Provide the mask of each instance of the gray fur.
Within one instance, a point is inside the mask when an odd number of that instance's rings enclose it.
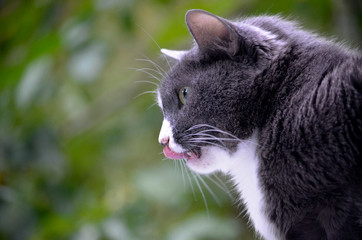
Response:
[[[196,124],[208,124],[230,133],[241,139],[247,139],[256,128],[260,135],[258,152],[260,156],[259,176],[267,205],[267,216],[276,225],[281,237],[287,239],[360,239],[362,234],[362,57],[360,53],[351,51],[339,45],[302,30],[293,23],[277,17],[262,16],[245,19],[237,22],[233,22],[217,17],[226,27],[231,35],[236,34],[237,38],[233,39],[227,37],[217,38],[213,42],[211,36],[206,36],[207,41],[200,40],[180,61],[176,63],[161,84],[159,91],[162,99],[164,116],[175,126],[173,134],[176,142],[185,148],[201,153],[199,148],[187,144],[185,131]],[[182,105],[178,99],[178,90],[185,86],[191,86],[187,105]],[[235,142],[225,143],[230,152],[234,151]],[[254,27],[266,31],[267,35],[255,31]],[[211,133],[218,137],[223,136],[219,133]]]

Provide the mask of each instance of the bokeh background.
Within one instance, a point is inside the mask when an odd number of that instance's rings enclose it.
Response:
[[[189,9],[200,8],[228,18],[259,14],[278,14],[299,20],[306,28],[315,30],[325,36],[333,36],[355,47],[361,46],[362,14],[360,0],[230,0],[226,1],[218,0],[65,0],[61,1],[43,0],[0,0],[0,239],[69,239],[92,240],[102,239],[141,240],[248,239],[256,239],[242,212],[242,207],[235,199],[236,195],[223,176],[204,177],[200,179],[189,173],[177,162],[163,159],[157,139],[163,115],[154,102],[154,94],[142,93],[155,90],[154,86],[145,81],[155,81],[145,71],[157,75],[152,69],[160,67],[166,70],[170,67],[159,52],[159,48],[183,49],[191,46],[191,39],[184,22],[184,14]],[[220,184],[220,179],[225,180],[226,186]]]

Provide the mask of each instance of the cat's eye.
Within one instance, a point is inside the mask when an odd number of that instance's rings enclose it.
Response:
[[[182,87],[179,91],[179,99],[183,105],[186,103],[189,92],[189,87]]]

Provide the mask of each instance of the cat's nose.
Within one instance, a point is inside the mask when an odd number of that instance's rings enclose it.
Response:
[[[161,145],[166,146],[167,145],[169,141],[169,137],[167,136],[168,137],[164,137],[160,139],[160,143]]]
[[[161,145],[165,146],[169,143],[170,139],[170,136],[172,136],[172,130],[169,121],[168,121],[164,119],[162,123],[162,125],[159,136],[158,140]]]

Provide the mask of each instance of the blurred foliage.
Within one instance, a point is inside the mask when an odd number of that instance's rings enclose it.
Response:
[[[147,94],[136,97],[141,92],[153,90],[153,86],[140,81],[149,80],[146,74],[133,70],[152,66],[151,59],[167,70],[167,63],[160,57],[158,45],[167,48],[182,48],[190,46],[191,40],[184,23],[184,14],[190,8],[201,8],[228,18],[257,14],[279,14],[301,20],[304,26],[318,31],[327,36],[336,35],[338,39],[344,39],[357,47],[361,40],[362,13],[360,1],[316,0],[258,0],[221,1],[217,0],[91,0],[64,1],[38,0],[0,0],[0,232],[0,239],[163,239],[181,240],[204,239],[253,239],[255,234],[247,227],[245,218],[238,216],[243,209],[217,186],[221,183],[204,178],[210,188],[203,186],[201,192],[192,176],[173,161],[162,161],[161,148],[156,141],[163,114],[153,104],[154,96]]]

